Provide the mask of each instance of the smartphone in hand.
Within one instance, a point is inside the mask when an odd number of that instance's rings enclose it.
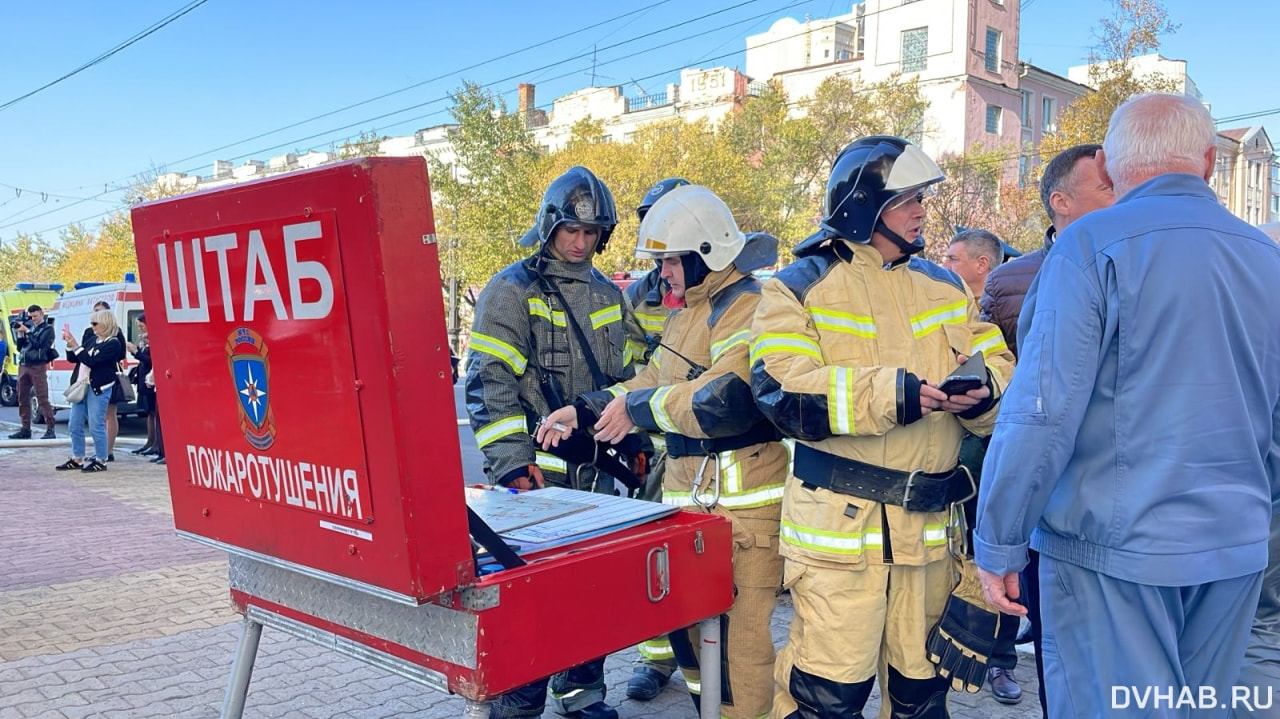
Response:
[[[965,362],[952,371],[937,388],[949,396],[962,395],[971,390],[978,389],[986,385],[988,376],[983,355],[981,351],[975,353]]]

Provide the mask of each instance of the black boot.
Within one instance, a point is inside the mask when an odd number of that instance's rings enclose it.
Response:
[[[855,683],[843,683],[817,676],[792,667],[788,690],[798,706],[796,711],[789,715],[786,719],[863,719],[862,711],[870,695],[875,681],[874,677]]]
[[[43,435],[42,434],[42,439],[48,440],[57,438],[52,424],[49,424],[47,429]]]
[[[914,679],[906,678],[893,667],[889,665],[888,672],[887,693],[891,708],[891,719],[951,719],[946,704],[946,697],[950,684],[950,679],[936,676],[929,679]]]
[[[32,439],[32,435],[29,427],[27,427],[10,434],[7,438],[14,440]]]

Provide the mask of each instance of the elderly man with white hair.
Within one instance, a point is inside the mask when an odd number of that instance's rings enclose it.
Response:
[[[1183,95],[1143,95],[1117,108],[1098,158],[1100,174],[1114,185],[1117,203],[1078,219],[1059,236],[1028,295],[1019,323],[1020,366],[1005,394],[982,477],[975,553],[988,599],[1006,613],[1020,613],[1017,572],[1026,564],[1028,545],[1039,552],[1045,669],[1050,718],[1225,716],[1240,671],[1267,561],[1269,526],[1280,496],[1280,311],[1272,298],[1280,267],[1280,247],[1257,229],[1230,215],[1207,184],[1215,160],[1214,125],[1204,106]]]

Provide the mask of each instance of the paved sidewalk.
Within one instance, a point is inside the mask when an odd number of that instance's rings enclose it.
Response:
[[[66,457],[66,447],[4,447],[0,443],[0,478],[5,520],[0,527],[0,551],[6,569],[0,575],[0,719],[188,717],[210,719],[218,716],[240,625],[228,599],[225,554],[174,536],[164,469],[123,452],[104,474],[61,473],[52,468]],[[265,629],[244,716],[249,717],[456,719],[462,715],[462,699],[437,693],[333,652]],[[695,718],[686,689],[674,685],[648,705],[624,699],[624,689],[636,652],[627,649],[607,662],[610,701],[618,703],[621,717]],[[1018,671],[1026,697],[1016,708],[997,704],[988,693],[951,696],[952,717],[967,719],[1039,717],[1030,657]],[[785,598],[774,618],[775,639],[782,642],[792,612]]]

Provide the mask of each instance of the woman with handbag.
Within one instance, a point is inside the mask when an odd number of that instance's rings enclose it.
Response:
[[[130,397],[125,394],[125,386],[129,381],[122,377],[114,386],[109,389],[109,400],[105,420],[107,435],[107,449],[106,462],[114,462],[114,447],[118,433],[118,426],[117,405],[124,402],[134,401],[135,397]],[[94,304],[94,311],[111,311],[111,305],[106,300],[100,300]],[[85,329],[81,341],[81,345],[87,345],[95,331],[92,326]],[[123,329],[119,328],[117,320],[116,337],[123,348],[126,344],[126,338]],[[115,371],[117,375],[121,374],[121,367],[117,364]]]
[[[124,357],[125,348],[117,335],[119,328],[112,313],[108,311],[97,311],[91,317],[92,334],[86,335],[83,342],[77,342],[69,327],[63,326],[62,338],[66,343],[68,360],[77,365],[72,377],[72,383],[65,393],[71,404],[69,427],[72,445],[72,457],[55,468],[60,471],[79,470],[86,472],[105,472],[108,447],[106,416],[112,390],[117,381],[116,365]],[[94,443],[94,457],[86,456],[85,427],[86,417]]]

